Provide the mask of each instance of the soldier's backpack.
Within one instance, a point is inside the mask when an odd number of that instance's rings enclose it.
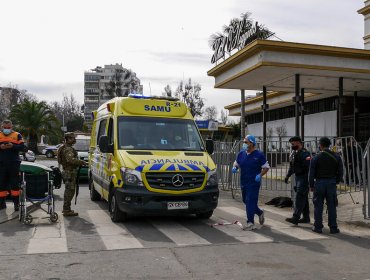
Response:
[[[57,153],[57,158],[58,164],[63,166],[64,165],[64,161],[63,152],[65,148],[65,145],[64,144],[60,146]]]
[[[51,178],[53,183],[53,187],[54,185],[55,189],[57,189],[61,188],[62,182],[62,174],[59,168],[58,167],[50,166],[50,167],[52,170]]]

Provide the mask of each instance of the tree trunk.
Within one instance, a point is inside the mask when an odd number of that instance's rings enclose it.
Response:
[[[38,150],[37,143],[37,138],[38,140],[37,134],[30,134],[29,139],[29,141],[28,148],[33,151],[36,155],[40,154]]]

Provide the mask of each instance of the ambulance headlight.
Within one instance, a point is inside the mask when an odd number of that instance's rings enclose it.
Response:
[[[214,170],[210,170],[207,174],[207,186],[213,185],[217,185],[218,183],[217,173],[217,169],[212,169]]]
[[[141,178],[141,173],[138,171],[123,167],[120,170],[123,182],[126,185],[139,186],[143,186],[142,177]]]

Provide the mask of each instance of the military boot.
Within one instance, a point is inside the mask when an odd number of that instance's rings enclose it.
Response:
[[[19,197],[13,197],[14,209],[14,211],[19,211]]]
[[[0,210],[5,209],[6,209],[6,202],[5,198],[0,198]]]
[[[78,216],[78,213],[73,211],[74,210],[63,210],[62,213],[63,211],[63,216]]]

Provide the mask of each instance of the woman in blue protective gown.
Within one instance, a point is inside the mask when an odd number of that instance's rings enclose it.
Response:
[[[254,135],[247,135],[243,141],[242,151],[240,151],[233,165],[232,172],[237,173],[239,168],[241,173],[240,177],[241,183],[241,188],[243,201],[246,206],[247,224],[242,228],[245,230],[255,230],[254,217],[256,213],[259,217],[259,222],[262,226],[264,222],[264,212],[258,206],[258,199],[262,176],[266,174],[270,167],[264,154],[260,151],[256,149],[256,141]]]

